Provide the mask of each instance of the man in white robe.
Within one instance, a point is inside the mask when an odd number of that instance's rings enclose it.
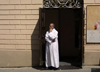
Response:
[[[45,35],[46,45],[46,60],[45,64],[47,68],[51,66],[55,69],[58,69],[59,67],[59,56],[58,43],[58,31],[54,28],[54,24],[52,22],[49,27],[50,28],[49,31],[47,31]]]

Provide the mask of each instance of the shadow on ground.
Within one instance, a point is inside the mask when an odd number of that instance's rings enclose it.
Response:
[[[100,72],[100,68],[91,68],[91,72]]]

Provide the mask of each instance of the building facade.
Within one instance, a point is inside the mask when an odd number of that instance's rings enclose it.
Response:
[[[32,66],[36,66],[40,65],[40,55],[39,38],[39,8],[42,8],[43,6],[43,0],[0,0],[0,67],[15,67]],[[100,0],[84,0],[84,60],[83,64],[86,65],[99,65],[100,61],[100,45],[98,44],[86,44],[86,35],[87,17],[87,6],[90,5],[100,5]]]
[[[100,44],[97,44],[97,43],[88,44],[86,42],[87,37],[86,36],[87,36],[87,30],[88,30],[87,25],[89,27],[88,24],[89,24],[89,20],[90,20],[90,22],[92,22],[92,20],[91,21],[89,17],[93,16],[93,14],[91,14],[91,12],[94,12],[94,14],[100,13],[98,11],[100,10],[97,8],[100,7],[99,5],[100,5],[100,1],[99,0],[84,0],[84,16],[86,17],[84,18],[84,65],[99,65],[100,64]],[[95,19],[92,19],[96,21],[99,21],[99,17],[98,20],[96,19],[96,16]],[[91,6],[98,6],[98,7],[91,7]],[[91,8],[92,9],[91,12],[89,12]],[[95,10],[97,10],[97,12],[94,12]],[[89,15],[90,13],[91,15]],[[90,25],[91,28],[91,25]],[[94,9],[94,8],[96,8]],[[89,8],[90,7],[90,8]],[[99,15],[99,14],[98,14]],[[98,16],[97,17],[98,17]],[[91,24],[92,24],[92,23]]]

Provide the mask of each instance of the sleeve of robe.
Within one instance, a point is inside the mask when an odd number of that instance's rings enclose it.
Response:
[[[58,32],[56,31],[52,32],[51,32],[47,35],[51,38],[50,39],[54,40],[54,39],[58,38]]]
[[[45,40],[49,43],[53,42],[52,41],[52,39],[51,41],[48,35],[48,32],[46,32],[45,36]]]

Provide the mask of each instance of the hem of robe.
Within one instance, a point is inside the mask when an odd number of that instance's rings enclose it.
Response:
[[[45,67],[50,67],[51,66],[57,68],[59,68],[59,66],[56,67],[51,65],[49,65]]]
[[[51,66],[57,68],[59,68],[59,63],[58,66],[52,65],[47,65],[46,61],[45,63],[46,67],[50,67]]]

